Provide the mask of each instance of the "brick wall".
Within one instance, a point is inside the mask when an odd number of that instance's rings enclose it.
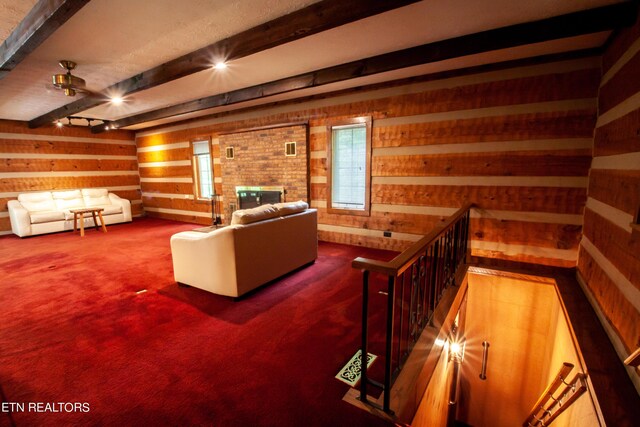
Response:
[[[303,200],[308,201],[308,169],[307,128],[303,125],[275,128],[221,135],[219,139],[221,157],[224,207],[225,218],[230,218],[231,214],[230,204],[236,202],[235,186],[272,186],[285,187],[285,200],[290,201]],[[285,146],[286,142],[296,142],[296,156],[285,156]],[[234,159],[227,159],[225,155],[227,147],[234,147]]]

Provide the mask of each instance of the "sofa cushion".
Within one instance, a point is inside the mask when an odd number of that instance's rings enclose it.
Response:
[[[51,192],[39,192],[37,193],[26,193],[18,195],[18,200],[25,209],[30,212],[54,211],[56,210],[56,206],[51,194]]]
[[[108,195],[108,189],[95,189],[82,189],[82,195],[84,199],[84,202],[87,207],[102,207],[105,205],[111,205],[111,201]]]
[[[65,218],[64,212],[60,211],[40,211],[36,212],[30,212],[30,220],[32,224],[43,223],[64,220]]]
[[[79,190],[72,190],[70,191],[60,191],[52,192],[52,196],[54,200],[57,210],[64,210],[80,208],[86,207],[83,201],[82,196]]]
[[[251,209],[247,209],[235,211],[232,216],[231,225],[239,224],[248,224],[272,218],[279,216],[277,208],[273,205],[269,204],[265,204]]]
[[[300,201],[294,202],[278,203],[273,205],[278,209],[278,213],[280,216],[284,216],[305,211],[310,206],[305,202],[301,200]]]

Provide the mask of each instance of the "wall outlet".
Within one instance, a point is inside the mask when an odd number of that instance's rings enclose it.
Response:
[[[384,237],[390,237],[392,236],[392,232],[390,231],[384,231],[383,233]]]

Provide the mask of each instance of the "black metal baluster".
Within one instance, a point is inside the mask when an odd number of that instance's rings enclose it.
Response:
[[[389,297],[387,303],[387,322],[386,355],[384,387],[383,410],[386,412],[390,412],[390,394],[391,372],[392,337],[394,312],[395,284],[396,276],[388,276],[388,293]]]
[[[368,403],[367,396],[367,391],[368,377],[367,373],[368,343],[368,288],[369,270],[363,270],[363,294],[362,317],[361,366],[361,368],[360,400],[365,403]]]

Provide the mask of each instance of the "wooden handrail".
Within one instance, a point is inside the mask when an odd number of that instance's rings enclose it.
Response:
[[[565,362],[556,377],[543,393],[536,403],[528,416],[523,423],[523,427],[527,427],[548,426],[576,400],[586,391],[586,374],[578,372],[572,381],[568,382],[567,379],[569,374],[574,368],[573,364]],[[563,390],[554,398],[554,393],[563,385]]]
[[[428,246],[432,244],[439,238],[442,233],[458,221],[469,210],[475,206],[473,203],[467,203],[452,215],[440,224],[436,225],[433,230],[412,245],[407,249],[390,261],[386,262],[359,257],[352,260],[352,267],[358,269],[381,273],[388,276],[398,276],[408,268],[420,255]]]
[[[624,362],[624,364],[628,366],[636,367],[636,368],[640,366],[640,348],[637,348]]]
[[[362,335],[361,354],[368,354],[368,337],[369,277],[372,272],[387,276],[387,296],[384,367],[384,382],[378,382],[369,377],[366,364],[361,365],[360,401],[366,404],[379,407],[368,399],[367,388],[369,384],[383,389],[383,404],[379,408],[388,413],[392,412],[390,406],[391,386],[404,364],[425,327],[431,322],[437,307],[447,288],[456,284],[456,277],[466,264],[468,251],[470,210],[474,204],[468,203],[434,228],[431,232],[412,245],[389,262],[360,258],[352,260],[352,267],[361,270],[363,278]],[[397,306],[398,315],[394,314]]]

